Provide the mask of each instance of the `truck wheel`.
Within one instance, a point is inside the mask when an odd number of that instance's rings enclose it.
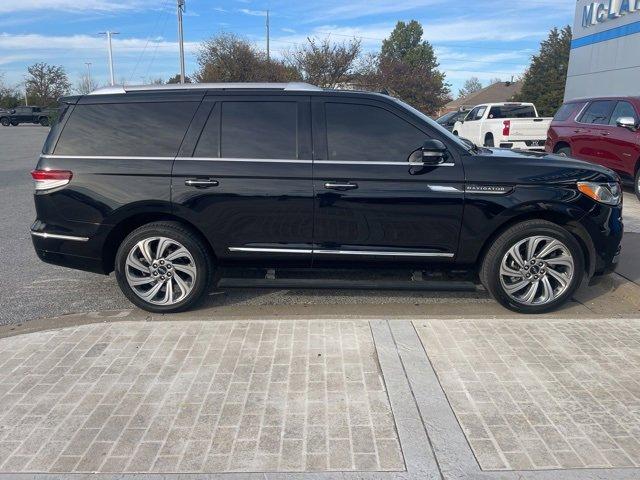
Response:
[[[0,124],[5,127],[10,125],[10,122],[8,118],[4,117],[3,116],[0,120]]]
[[[568,301],[582,282],[584,275],[584,258],[582,248],[570,232],[558,225],[544,220],[531,220],[514,225],[499,236],[487,252],[483,260],[480,271],[480,279],[487,290],[500,304],[515,312],[531,314],[547,312],[556,308]]]
[[[563,157],[571,157],[572,152],[570,147],[563,147],[558,149],[557,148],[556,154]]]
[[[117,252],[115,262],[115,275],[122,292],[134,304],[144,310],[156,313],[171,313],[187,310],[196,304],[208,290],[212,283],[214,266],[206,247],[197,235],[180,223],[167,221],[150,223],[135,230],[124,239]]]
[[[11,120],[11,122],[10,122],[12,126],[18,126],[19,124],[20,123],[16,120]]]
[[[485,138],[484,146],[486,147],[493,148],[494,146],[494,138],[492,134],[487,134]]]
[[[44,127],[49,126],[49,119],[46,117],[41,117],[39,121],[40,125]]]

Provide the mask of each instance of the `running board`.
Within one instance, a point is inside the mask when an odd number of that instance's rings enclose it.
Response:
[[[305,278],[295,279],[277,278],[273,279],[259,278],[238,278],[231,277],[220,279],[217,288],[252,288],[275,289],[346,289],[369,290],[393,290],[416,291],[442,291],[475,292],[480,290],[480,286],[470,281],[453,281],[449,280],[433,281],[371,280],[311,279]]]

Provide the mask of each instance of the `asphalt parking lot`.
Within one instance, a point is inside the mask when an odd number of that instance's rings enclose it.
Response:
[[[48,132],[47,128],[26,125],[18,127],[0,128],[0,223],[0,250],[2,305],[0,312],[0,324],[20,324],[28,321],[73,313],[130,309],[130,305],[120,292],[113,276],[106,277],[52,266],[39,261],[32,248],[29,228],[35,216],[29,172],[35,165],[39,152]],[[259,315],[278,317],[282,314],[362,316],[384,314],[392,317],[431,314],[451,315],[462,314],[504,315],[509,314],[482,292],[427,292],[348,290],[288,290],[220,289],[211,293],[199,311],[205,316],[234,318]],[[565,315],[586,314],[634,314],[635,304],[626,302],[629,296],[622,289],[623,301],[607,292],[615,288],[608,283],[599,288],[582,289],[571,304],[565,310]],[[640,232],[640,203],[628,192],[625,196],[625,219],[627,231]],[[629,271],[625,276],[630,280],[638,282],[640,277],[637,273],[635,247],[623,249],[623,264]],[[637,238],[631,232],[626,240],[640,246]]]

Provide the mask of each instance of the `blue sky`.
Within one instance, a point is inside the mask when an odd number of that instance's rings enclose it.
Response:
[[[485,81],[498,77],[507,80],[522,73],[550,28],[573,23],[575,0],[511,0],[507,2],[491,0],[186,0],[185,30],[187,74],[195,70],[199,42],[222,31],[238,34],[265,48],[264,10],[271,11],[271,49],[274,56],[305,41],[308,36],[343,41],[355,36],[361,39],[365,51],[377,51],[398,20],[416,19],[423,24],[426,39],[434,45],[442,68],[455,94],[467,77],[476,76]],[[108,81],[106,40],[97,34],[108,29],[121,33],[113,38],[115,75],[118,82],[141,83],[160,77],[165,79],[178,72],[177,31],[174,0],[3,0],[0,4],[0,70],[5,83],[16,84],[23,81],[27,65],[40,61],[64,66],[74,84],[87,69],[86,62],[90,62],[93,77],[102,85]]]

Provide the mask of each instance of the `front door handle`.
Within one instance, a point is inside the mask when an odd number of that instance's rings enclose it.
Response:
[[[206,188],[215,187],[219,185],[219,181],[212,179],[189,179],[185,181],[185,186],[200,188]]]
[[[601,132],[601,135],[604,136],[608,136],[611,134],[608,132]]]
[[[358,188],[358,184],[351,182],[339,183],[341,182],[327,182],[324,184],[324,188],[327,189],[333,190],[344,191],[356,189]]]

